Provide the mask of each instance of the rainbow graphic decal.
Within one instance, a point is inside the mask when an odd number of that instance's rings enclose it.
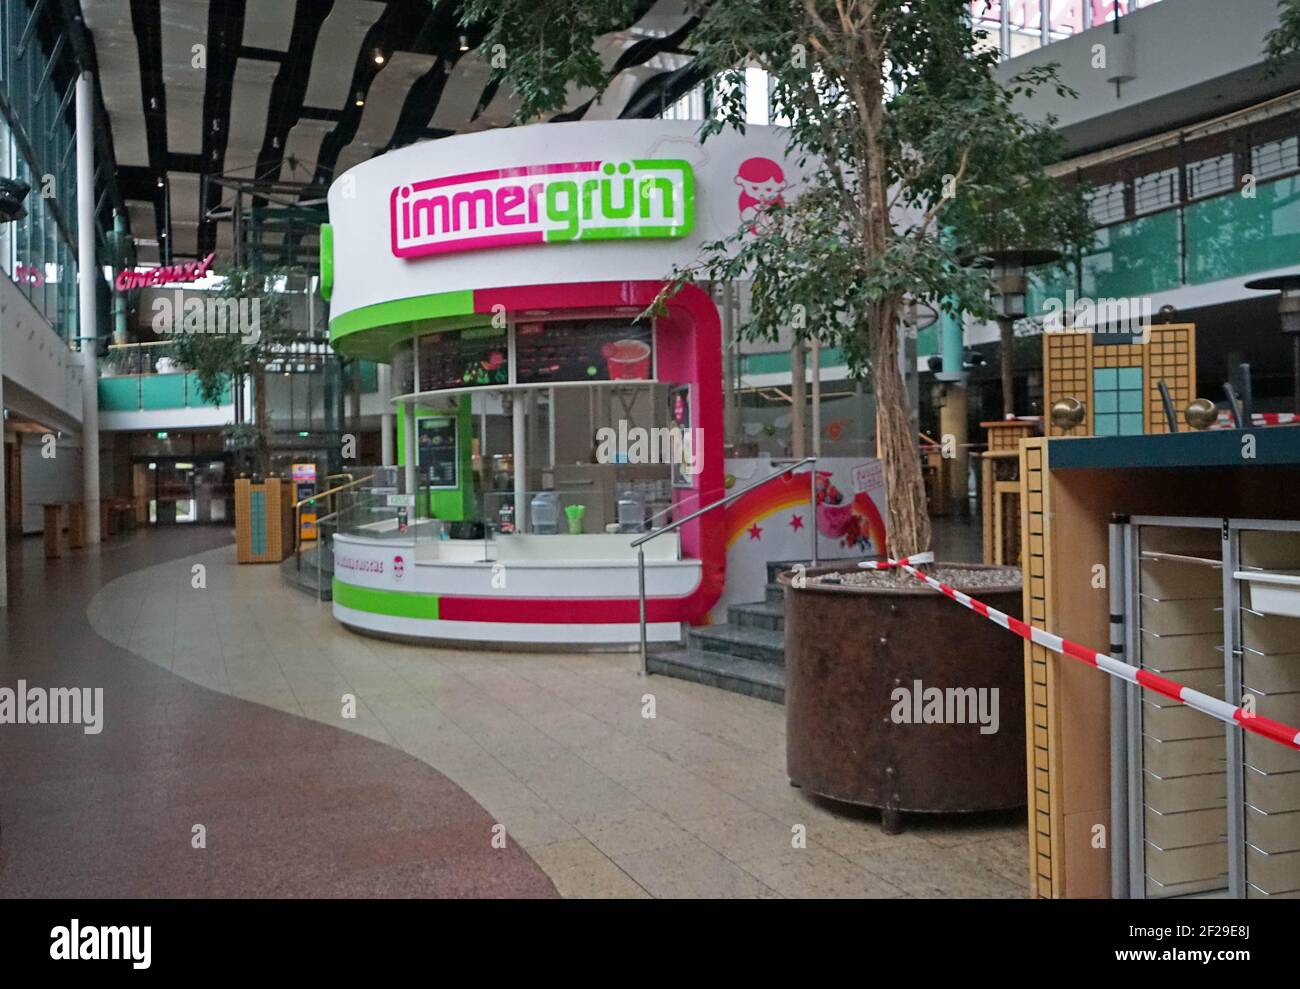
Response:
[[[869,552],[873,546],[876,553],[885,552],[885,525],[879,511],[868,493],[858,493],[849,503],[843,503],[843,496],[831,482],[830,472],[818,472],[818,502],[816,515],[818,532],[825,537],[837,539],[844,548]],[[805,471],[784,476],[745,494],[725,509],[725,534],[727,549],[748,533],[751,539],[758,523],[781,511],[809,505],[809,474]]]

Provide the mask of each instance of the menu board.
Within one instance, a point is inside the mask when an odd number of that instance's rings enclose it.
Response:
[[[458,487],[458,423],[455,417],[438,416],[417,418],[418,457],[416,462],[429,488],[453,489]]]
[[[516,376],[519,384],[545,384],[558,382],[648,380],[653,376],[653,331],[649,322],[636,323],[618,319],[588,319],[517,323],[515,328]]]
[[[419,391],[428,391],[507,384],[509,380],[508,333],[505,327],[481,326],[432,334],[419,338]]]

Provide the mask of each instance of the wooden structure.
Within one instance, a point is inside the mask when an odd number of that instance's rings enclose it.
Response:
[[[1194,324],[1166,324],[1147,327],[1133,337],[1093,332],[1043,333],[1043,361],[1045,429],[1046,436],[1134,435],[1169,432],[1158,385],[1163,381],[1168,388],[1177,415],[1196,397],[1196,336]],[[1050,422],[1050,411],[1054,403],[1071,396],[1085,406],[1085,418],[1076,426],[1066,431]]]
[[[989,449],[980,455],[983,549],[983,563],[999,565],[1018,565],[1020,561],[1020,486],[1019,451],[1020,441],[1037,433],[1037,423],[1033,420],[1015,420],[981,422],[987,433]]]
[[[235,507],[237,562],[242,563],[281,562],[294,551],[294,510],[293,487],[289,480],[275,477],[268,478],[265,482],[253,483],[250,479],[241,477],[235,481]]]
[[[1258,519],[1296,517],[1296,504],[1281,493],[1300,488],[1300,428],[1252,429],[1256,457],[1242,458],[1242,431],[1183,432],[1175,436],[1135,436],[1024,440],[1020,454],[1025,622],[1095,649],[1108,650],[1110,634],[1107,574],[1109,524],[1113,514]],[[1111,828],[1110,727],[1111,678],[1095,668],[1028,642],[1024,643],[1029,821],[1029,869],[1032,890],[1037,897],[1108,897],[1111,893],[1110,839]]]

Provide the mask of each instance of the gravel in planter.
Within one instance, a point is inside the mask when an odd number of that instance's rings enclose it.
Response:
[[[1004,567],[979,568],[939,564],[922,571],[929,576],[964,592],[971,592],[992,588],[1003,589],[1021,587],[1022,573],[1018,568]],[[925,587],[918,579],[900,568],[884,570],[859,569],[809,577],[807,583],[870,588],[892,589]]]

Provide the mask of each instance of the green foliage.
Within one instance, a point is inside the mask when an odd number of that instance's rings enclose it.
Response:
[[[1052,247],[1071,257],[1092,239],[1081,188],[1051,179],[1043,170],[1064,153],[1051,121],[1030,121],[1014,105],[1044,85],[1066,94],[1051,67],[1034,69],[1001,86],[991,75],[997,57],[973,32],[962,0],[857,0],[714,0],[688,4],[698,21],[684,45],[713,79],[714,116],[701,127],[703,140],[727,128],[745,130],[744,66],[762,66],[771,78],[773,118],[789,126],[789,157],[813,168],[806,192],[771,215],[774,221],[755,233],[746,225],[706,248],[698,263],[675,274],[674,285],[696,278],[753,278],[753,315],[744,332],[751,338],[774,339],[784,325],[842,347],[856,368],[867,366],[870,312],[896,314],[898,306],[879,308],[882,300],[914,299],[929,306],[989,316],[987,275],[961,266],[960,256],[997,247]],[[634,4],[565,0],[560,9],[528,0],[473,0],[465,10],[467,22],[488,22],[487,40],[507,45],[507,65],[496,73],[512,87],[519,102],[518,120],[529,120],[564,106],[566,81],[599,90],[608,78],[596,55],[596,38],[630,22]]]
[[[276,288],[281,272],[231,266],[218,271],[225,281],[214,295],[224,299],[247,300],[251,311],[257,311],[259,335],[254,342],[234,334],[190,333],[177,332],[172,339],[175,358],[181,366],[194,373],[203,402],[220,405],[226,383],[231,376],[248,374],[256,370],[283,344],[293,335],[289,322],[289,309],[286,301]]]
[[[500,47],[506,54],[509,78],[522,104],[514,122],[525,123],[544,113],[563,109],[570,86],[602,93],[610,77],[593,43],[598,36],[625,29],[652,5],[642,0],[552,0],[527,2],[488,0],[468,0],[461,9],[461,24],[468,28],[487,25],[479,50],[489,54]]]
[[[1279,26],[1270,31],[1265,37],[1264,51],[1269,73],[1275,75],[1300,52],[1300,0],[1279,0]]]
[[[753,65],[769,73],[773,119],[788,129],[787,159],[810,172],[807,180],[782,207],[772,206],[761,223],[745,222],[725,238],[705,245],[696,262],[672,273],[655,309],[686,281],[748,279],[752,287],[751,317],[741,331],[749,338],[775,339],[784,328],[842,348],[855,374],[871,369],[890,499],[890,551],[909,552],[925,548],[929,538],[920,468],[898,367],[900,314],[908,302],[990,317],[988,274],[961,264],[964,256],[996,248],[1054,248],[1071,259],[1092,240],[1082,189],[1077,183],[1054,181],[1043,169],[1064,154],[1051,120],[1032,122],[1018,107],[1042,86],[1066,94],[1052,67],[1032,69],[1002,86],[993,76],[997,55],[973,30],[964,0],[686,0],[692,26],[680,47],[692,53],[701,78],[711,79],[712,117],[701,126],[701,141],[727,128],[745,131],[744,70]],[[596,53],[599,36],[631,23],[639,4],[590,0],[540,4],[533,0],[470,0],[465,22],[487,27],[485,43],[504,44],[508,58],[495,75],[511,87],[519,103],[516,119],[524,122],[564,107],[568,83],[601,93],[609,78]]]

